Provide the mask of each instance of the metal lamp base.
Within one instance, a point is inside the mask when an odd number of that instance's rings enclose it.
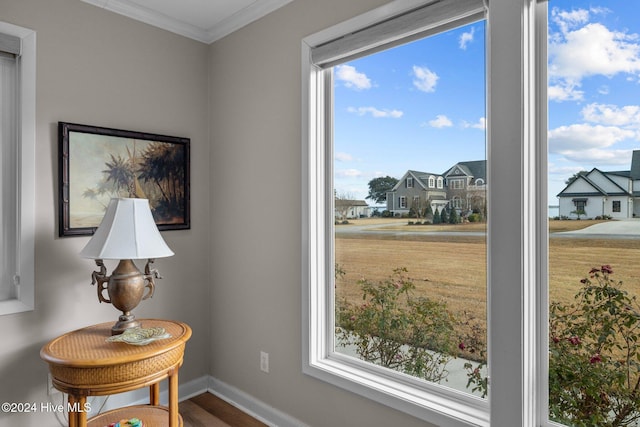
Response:
[[[128,329],[132,328],[141,327],[141,322],[137,320],[133,314],[123,315],[119,316],[119,320],[114,324],[111,330],[111,335],[117,335],[121,334]]]
[[[128,329],[142,326],[131,312],[141,301],[152,297],[155,287],[154,278],[160,278],[156,269],[151,270],[149,266],[155,260],[149,259],[145,267],[145,274],[141,273],[131,259],[122,259],[110,276],[106,276],[106,268],[102,260],[97,259],[96,264],[101,269],[92,273],[92,284],[98,284],[97,293],[100,302],[110,303],[123,313],[112,328],[112,335],[118,335]],[[106,289],[109,298],[104,297],[103,293]],[[147,287],[147,294],[143,293]]]

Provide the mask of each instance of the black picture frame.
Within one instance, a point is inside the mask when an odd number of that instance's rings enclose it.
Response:
[[[58,122],[59,159],[59,237],[86,235],[92,235],[97,228],[112,197],[135,197],[149,199],[152,212],[159,230],[177,230],[190,228],[190,139],[177,137],[64,122]]]

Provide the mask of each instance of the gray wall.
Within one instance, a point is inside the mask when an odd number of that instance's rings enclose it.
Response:
[[[226,183],[211,186],[212,212],[212,280],[211,309],[212,317],[211,370],[213,376],[312,426],[424,426],[426,423],[301,374],[301,185],[301,40],[306,36],[386,3],[382,0],[298,0],[211,45],[210,53],[211,83],[212,183]],[[265,374],[258,369],[260,350],[270,352],[271,373]]]
[[[194,330],[181,372],[181,382],[210,375],[314,427],[331,426],[425,426],[421,421],[301,374],[301,188],[300,45],[303,37],[383,4],[386,0],[298,0],[209,46],[128,19],[76,0],[1,0],[0,20],[37,30],[37,124],[36,311],[0,317],[0,401],[48,401],[45,390],[47,367],[39,358],[39,348],[54,336],[83,326],[113,320],[117,314],[111,306],[97,303],[95,289],[89,285],[93,263],[76,256],[89,238],[57,238],[57,121],[63,121],[182,136],[191,138],[192,230],[162,233],[176,256],[155,262],[163,275],[152,300],[144,301],[136,311],[139,317],[171,318],[188,322]],[[12,422],[21,426],[57,425],[51,413],[8,417],[0,413],[0,427]],[[259,351],[270,352],[270,374],[259,371]]]
[[[90,286],[90,274],[94,267],[93,261],[80,258],[77,254],[88,241],[87,237],[57,238],[57,121],[63,121],[187,137],[191,139],[191,161],[192,229],[187,231],[166,231],[163,236],[176,255],[155,262],[164,277],[159,280],[154,298],[143,302],[135,312],[140,317],[170,318],[188,322],[195,332],[188,346],[180,381],[188,381],[208,373],[209,329],[209,194],[209,162],[207,72],[207,46],[100,9],[77,0],[1,0],[0,5],[0,20],[33,29],[37,32],[36,227],[36,268],[35,311],[0,317],[0,402],[47,402],[45,387],[48,369],[39,356],[41,346],[57,335],[86,325],[116,320],[118,312],[108,304],[98,304],[95,287]],[[0,426],[51,426],[58,425],[51,413],[10,417],[0,412]]]

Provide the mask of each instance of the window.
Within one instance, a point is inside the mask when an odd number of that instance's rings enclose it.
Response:
[[[432,176],[430,176],[428,180],[428,184],[429,188],[434,188],[435,186],[435,178]]]
[[[612,204],[612,211],[617,213],[621,212],[621,202],[619,201],[613,201]]]
[[[438,425],[449,426],[475,425],[518,426],[534,427],[546,423],[543,378],[547,349],[542,338],[544,293],[546,286],[546,114],[542,99],[546,85],[546,67],[537,68],[545,49],[542,43],[546,34],[546,5],[531,1],[493,0],[489,4],[488,86],[491,90],[488,99],[488,176],[492,191],[488,193],[489,217],[487,259],[490,311],[489,316],[489,367],[491,374],[490,401],[467,395],[367,366],[336,352],[333,340],[333,307],[332,221],[326,221],[331,209],[331,170],[332,161],[331,124],[333,73],[325,70],[351,60],[368,49],[377,50],[481,20],[484,15],[484,2],[469,0],[422,2],[425,7],[408,10],[406,2],[392,2],[381,8],[308,37],[303,42],[303,133],[304,137],[303,214],[304,239],[303,250],[303,367],[305,373]],[[443,188],[443,180],[438,178],[437,187]]]
[[[442,189],[443,187],[443,183],[444,181],[442,177],[438,177],[437,180],[437,187],[438,189]]]
[[[579,199],[574,199],[575,213],[579,215],[582,214],[583,216],[586,212],[587,199],[581,199],[583,198]]]
[[[465,207],[463,201],[463,199],[458,196],[454,196],[452,199],[452,206],[457,209],[460,209]]]
[[[640,154],[638,148],[637,121],[626,113],[639,110],[640,89],[637,82],[640,60],[640,22],[637,18],[636,5],[623,0],[548,0],[548,125],[544,131],[549,136],[548,153],[548,200],[558,199],[560,220],[549,220],[548,267],[548,337],[543,337],[549,348],[547,395],[549,418],[564,425],[637,426],[640,409],[636,397],[640,376],[640,365],[622,355],[637,354],[639,348],[637,304],[630,299],[640,296],[638,259],[640,251],[636,221],[630,220],[640,214],[639,188]],[[585,144],[586,140],[601,130],[605,132],[594,139],[595,145]],[[581,141],[567,152],[569,141]],[[603,221],[613,213],[617,221]],[[560,237],[553,232],[569,230]],[[625,233],[627,238],[621,241],[620,233]],[[617,229],[622,223],[631,227]],[[615,132],[619,137],[609,139]]]
[[[449,180],[449,186],[450,188],[455,190],[464,188],[464,180],[460,179],[453,179]]]
[[[400,198],[399,196],[399,208],[407,208],[407,198],[405,196],[401,196]]]
[[[406,188],[413,188],[413,179],[412,177],[408,177],[406,180]]]
[[[0,127],[0,188],[2,204],[0,211],[0,234],[3,247],[0,253],[0,314],[6,314],[32,310],[34,306],[34,227],[35,183],[34,179],[35,165],[35,32],[6,23],[0,22],[0,119],[2,123]]]

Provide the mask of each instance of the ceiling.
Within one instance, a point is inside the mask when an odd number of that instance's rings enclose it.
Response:
[[[287,4],[293,0],[145,0],[81,0],[87,3],[178,34],[209,44]]]

